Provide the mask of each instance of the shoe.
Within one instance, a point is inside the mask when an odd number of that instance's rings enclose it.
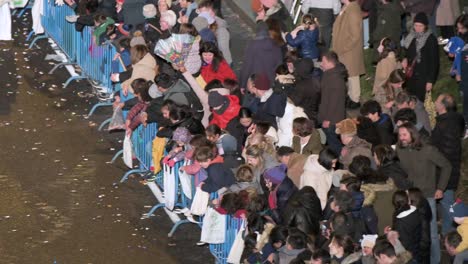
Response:
[[[360,102],[355,102],[351,100],[349,100],[347,104],[347,108],[349,109],[353,109],[352,110],[360,108],[361,105]]]
[[[187,220],[191,222],[196,224],[200,224],[201,222],[196,221],[193,217],[192,215],[188,216],[187,215]]]
[[[72,23],[76,23],[78,18],[80,17],[76,15],[69,15],[71,16],[66,16],[66,18],[65,18],[67,22]]]
[[[449,40],[450,39],[444,39],[441,37],[439,37],[438,40],[438,44],[440,45],[444,45],[448,44]]]
[[[195,244],[198,246],[203,246],[207,244],[207,243],[200,241]]]
[[[191,211],[187,208],[180,208],[182,209],[176,208],[178,209],[174,209],[174,212],[177,214],[187,214],[185,213],[189,212]]]

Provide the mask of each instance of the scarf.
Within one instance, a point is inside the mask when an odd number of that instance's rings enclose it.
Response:
[[[406,49],[408,49],[413,41],[414,40],[416,40],[416,58],[417,63],[420,63],[421,59],[421,50],[424,46],[428,38],[431,34],[431,31],[429,30],[426,31],[421,33],[418,33],[413,30],[412,30],[405,39],[403,45]]]

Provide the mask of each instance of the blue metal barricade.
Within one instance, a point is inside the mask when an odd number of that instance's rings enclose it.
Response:
[[[152,142],[156,135],[158,130],[158,126],[157,123],[151,123],[146,126],[140,125],[132,134],[132,142],[133,146],[134,154],[139,162],[139,169],[133,169],[124,174],[120,182],[124,182],[128,179],[129,175],[136,173],[146,173],[150,172],[151,168],[152,160]]]

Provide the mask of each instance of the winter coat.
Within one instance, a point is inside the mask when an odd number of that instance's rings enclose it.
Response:
[[[266,9],[264,21],[265,19],[265,21],[270,18],[273,19],[277,20],[280,24],[281,30],[283,32],[289,32],[293,30],[293,21],[287,9],[282,1],[278,1],[278,3],[274,6],[267,10]]]
[[[270,195],[276,195],[276,208],[272,208],[273,218],[274,219],[276,223],[282,223],[283,219],[282,220],[282,216],[286,209],[289,200],[298,190],[298,188],[297,188],[289,177],[287,177],[275,188],[274,192],[270,193]]]
[[[282,53],[281,48],[270,38],[267,29],[263,32],[258,32],[255,38],[249,41],[245,50],[243,63],[240,75],[240,87],[246,88],[249,77],[253,74],[258,74],[262,73],[267,74],[272,85],[275,76],[275,72],[278,65],[282,63]]]
[[[361,263],[362,252],[357,252],[355,253],[353,253],[341,259],[337,259],[336,257],[332,258],[330,263],[333,264],[357,264]]]
[[[350,77],[357,76],[365,74],[365,70],[363,50],[363,33],[361,9],[357,2],[351,2],[342,9],[341,13],[337,17],[333,25],[332,42],[332,48],[338,55],[340,61],[345,65]]]
[[[414,14],[418,14],[416,13],[422,12],[429,16],[433,13],[437,0],[402,0],[402,5],[403,3],[405,7],[405,11]]]
[[[412,187],[413,183],[412,182],[408,180],[408,174],[403,170],[399,161],[395,160],[396,161],[389,161],[379,167],[377,173],[378,173],[383,176],[393,180],[393,182],[396,187],[397,188],[401,190],[406,190]]]
[[[396,56],[394,52],[390,52],[387,57],[379,61],[377,65],[376,70],[373,89],[373,93],[376,97],[377,95],[384,96],[386,100],[386,92],[383,88],[387,80],[390,75],[398,66],[398,62]]]
[[[321,143],[320,135],[318,131],[314,129],[307,144],[303,147],[301,145],[300,141],[301,141],[300,137],[296,136],[293,137],[293,142],[292,147],[296,153],[305,154],[303,155],[319,154],[323,147]]]
[[[237,149],[242,150],[245,144],[245,142],[249,134],[248,132],[248,128],[245,127],[240,124],[239,117],[234,117],[228,124],[225,129],[231,135],[236,138],[238,144]]]
[[[201,71],[200,70],[201,75],[205,81],[207,83],[208,83],[216,79],[222,82],[223,82],[227,79],[230,79],[237,80],[237,78],[235,74],[226,61],[227,60],[222,60],[219,64],[218,70],[214,71],[212,64],[206,65],[202,64]]]
[[[415,63],[414,69],[412,77],[407,80],[406,86],[409,93],[416,96],[423,103],[425,98],[426,92],[426,83],[430,83],[434,84],[437,80],[439,71],[439,49],[437,40],[435,36],[431,34],[427,39],[425,45],[421,49],[421,57],[420,62]],[[411,43],[406,51],[406,56],[408,60],[408,65],[410,66],[416,58],[416,38]]]
[[[187,70],[190,74],[195,74],[199,72],[202,64],[202,60],[199,51],[201,40],[201,39],[198,35],[192,45],[187,58],[184,63],[184,65]]]
[[[300,117],[308,118],[304,111],[301,107],[296,106],[288,99],[287,104],[286,102],[285,112],[283,116],[277,119],[278,129],[277,133],[278,137],[278,141],[277,146],[286,146],[291,147],[293,143],[293,138],[294,136],[292,132],[293,120]]]
[[[419,150],[409,147],[403,147],[397,146],[396,152],[399,158],[402,167],[408,174],[408,179],[414,183],[414,185],[421,189],[425,197],[433,197],[436,189],[444,191],[446,189],[451,173],[451,166],[449,161],[434,147],[430,145],[424,144]],[[437,174],[436,174],[438,167],[440,170],[440,176],[438,181],[436,180]]]
[[[379,120],[373,123],[376,127],[377,133],[379,138],[379,142],[380,144],[393,145],[396,141],[396,137],[394,133],[393,121],[392,120],[390,116],[386,114],[381,114]]]
[[[156,75],[155,68],[156,70],[156,61],[151,53],[147,53],[141,60],[132,66],[133,70],[130,79],[127,80],[122,83],[122,87],[123,86],[131,87],[130,86],[134,79],[142,78],[146,80],[154,80],[154,79]]]
[[[303,187],[300,185],[301,179],[301,177],[304,171],[304,166],[307,160],[308,156],[309,155],[305,155],[294,153],[292,153],[289,158],[289,161],[287,165],[288,171],[287,169],[287,174],[288,176],[298,188],[299,188]]]
[[[432,218],[432,213],[431,208],[427,200],[423,198],[420,205],[418,205],[417,210],[420,217],[422,226],[421,227],[422,232],[421,235],[421,240],[419,244],[421,252],[420,257],[420,263],[430,263],[431,234],[430,229],[430,225]]]
[[[321,96],[318,116],[318,120],[321,124],[324,120],[330,121],[331,125],[334,125],[339,122],[346,118],[346,112],[345,105],[347,89],[346,82],[347,75],[347,71],[343,64],[338,64],[335,68],[325,71],[324,72],[320,83],[321,89]]]
[[[457,112],[449,112],[436,116],[436,125],[432,133],[431,138],[432,145],[433,145],[451,162],[452,169],[449,182],[446,189],[452,190],[456,190],[459,181],[462,152],[462,139],[465,133],[465,122],[463,116]]]
[[[422,225],[420,216],[417,211],[417,207],[411,206],[409,209],[400,213],[394,218],[393,223],[392,229],[399,233],[399,239],[403,245],[405,249],[411,253],[415,259],[419,259],[421,254],[420,245],[420,241],[422,237]]]
[[[284,246],[279,249],[278,257],[279,255],[279,262],[276,263],[289,263],[294,259],[301,253],[305,250],[305,248],[301,249],[288,249],[287,246]]]
[[[234,119],[234,118],[238,116],[240,109],[239,101],[238,97],[233,95],[228,95],[230,96],[225,96],[227,97],[229,102],[228,103],[227,107],[221,114],[220,112],[216,110],[212,111],[212,118],[210,122],[210,124],[214,124],[218,125],[221,129],[225,129],[230,121]]]
[[[384,37],[388,37],[397,43],[399,43],[401,35],[401,17],[403,10],[401,6],[399,1],[392,1],[391,3],[385,4],[380,4],[378,8],[378,12],[377,23],[376,27],[373,33],[373,38],[374,48],[377,48],[381,41]]]
[[[274,167],[279,165],[278,161],[272,156],[270,154],[264,153],[262,157],[264,161],[263,166],[254,168],[253,171],[254,179],[253,181],[255,182],[256,186],[261,186],[261,180],[262,176],[265,171],[266,170]],[[263,194],[263,190],[261,187],[260,189],[256,189],[259,194]]]
[[[317,46],[319,35],[319,29],[317,28],[313,30],[302,30],[297,33],[296,38],[293,38],[289,32],[286,36],[286,40],[288,45],[299,50],[301,58],[319,59],[319,50]]]
[[[192,102],[189,102],[189,98],[188,98],[187,94],[192,92],[189,85],[185,82],[183,80],[179,79],[165,92],[163,94],[163,98],[166,102],[166,100],[171,100],[175,103],[179,105],[185,105],[189,106]]]
[[[320,94],[321,90],[320,85],[320,80],[315,76],[314,69],[314,62],[310,59],[303,59],[296,63],[295,68],[295,72],[296,80],[294,93],[288,96],[296,106],[302,107],[307,115],[311,120],[316,121],[319,108],[320,100]]]
[[[371,231],[370,234],[383,234],[384,228],[387,226],[391,226],[392,222],[392,211],[387,209],[392,207],[392,199],[393,193],[396,189],[392,179],[388,179],[386,183],[382,184],[362,184],[360,190],[364,193],[365,199],[364,198],[363,208],[372,208],[375,212],[375,218],[369,214],[363,213],[363,218],[369,231]]]
[[[233,61],[230,49],[230,34],[228,29],[227,22],[223,19],[217,16],[216,15],[215,20],[217,25],[217,29],[215,33],[219,50],[222,52],[223,56],[229,66]],[[233,79],[238,79],[236,78],[230,78]],[[207,83],[209,82],[208,80]]]
[[[341,154],[339,159],[340,163],[342,163],[345,169],[347,169],[349,165],[350,165],[354,157],[357,156],[362,155],[368,157],[371,161],[373,160],[373,156],[371,150],[371,144],[355,135],[352,140],[347,144],[349,145],[344,146]]]
[[[300,187],[301,190],[304,186],[309,186],[313,187],[316,192],[321,204],[322,210],[324,209],[328,201],[327,196],[330,189],[332,185],[333,172],[328,170],[321,166],[318,162],[318,155],[310,155],[307,159],[304,165],[304,171],[301,176]]]
[[[295,88],[295,77],[291,74],[287,73],[289,74],[282,75],[276,74],[275,80],[273,86],[273,88],[274,92],[284,92],[286,93],[288,97],[294,92]]]
[[[460,14],[460,5],[459,7],[460,2],[456,0],[440,0],[438,7],[437,5],[436,16],[436,25],[439,26],[451,26],[455,25],[456,20]]]
[[[208,177],[204,182],[201,188],[204,191],[210,193],[215,192],[224,187],[228,187],[234,184],[235,180],[233,172],[222,163],[211,163],[206,170]]]
[[[271,90],[266,92],[271,94],[266,97],[264,101],[259,98],[255,98],[249,108],[250,110],[257,109],[254,112],[254,116],[255,120],[265,121],[270,123],[270,125],[277,129],[277,117],[283,117],[285,111],[287,100],[286,94],[282,93],[276,93]]]

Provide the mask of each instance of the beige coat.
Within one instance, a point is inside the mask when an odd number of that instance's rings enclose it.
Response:
[[[378,94],[379,90],[383,87],[388,78],[393,71],[398,68],[398,63],[394,52],[390,52],[387,57],[379,61],[376,68],[375,79],[374,81],[373,92],[374,95]]]
[[[148,52],[141,60],[134,65],[133,64],[133,69],[132,73],[131,78],[122,83],[122,86],[130,88],[129,89],[129,91],[133,92],[133,89],[131,89],[131,84],[135,79],[142,78],[148,81],[153,81],[155,77],[156,73],[156,61],[152,55]]]
[[[363,39],[362,16],[359,4],[355,1],[344,7],[338,16],[333,26],[332,43],[332,48],[338,55],[339,59],[346,67],[350,77],[357,76],[365,74],[365,69],[363,51]]]
[[[440,0],[440,3],[437,9],[436,14],[436,25],[439,26],[454,26],[457,18],[460,14],[460,11],[459,0]]]

